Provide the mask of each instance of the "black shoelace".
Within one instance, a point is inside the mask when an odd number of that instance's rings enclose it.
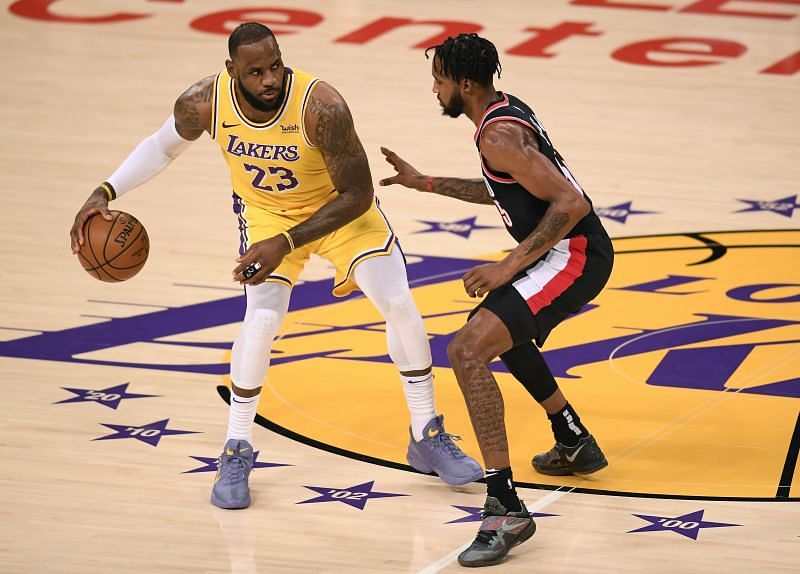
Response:
[[[476,537],[475,542],[483,546],[489,546],[496,535],[496,530],[479,530],[479,531]]]

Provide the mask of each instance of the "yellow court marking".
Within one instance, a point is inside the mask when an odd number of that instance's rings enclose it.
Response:
[[[605,291],[583,311],[555,329],[543,350],[563,390],[601,444],[610,461],[609,469],[588,477],[547,478],[532,471],[530,456],[551,446],[552,438],[544,413],[497,361],[492,365],[505,399],[506,417],[515,477],[521,482],[636,494],[714,497],[775,498],[800,408],[800,286],[800,268],[785,263],[798,255],[800,231],[754,231],[642,237],[615,240],[617,259],[612,277]],[[336,449],[405,465],[408,417],[398,377],[387,356],[382,319],[364,297],[291,312],[275,348],[266,392],[258,413],[282,427]],[[446,415],[448,431],[463,436],[465,451],[480,456],[456,380],[445,359],[446,342],[464,322],[473,304],[464,296],[460,279],[451,277],[413,290],[431,336],[436,378],[437,408]]]

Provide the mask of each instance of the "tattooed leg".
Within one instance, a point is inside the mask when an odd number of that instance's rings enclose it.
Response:
[[[488,366],[489,362],[512,347],[511,336],[504,324],[492,312],[482,308],[456,335],[448,346],[448,355],[466,403],[486,468],[504,468],[510,466],[508,443],[504,420],[504,405],[501,392]]]

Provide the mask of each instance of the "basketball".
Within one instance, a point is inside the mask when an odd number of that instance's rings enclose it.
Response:
[[[85,223],[83,229],[84,242],[78,254],[82,266],[90,275],[104,282],[120,282],[131,278],[141,270],[147,260],[149,252],[149,240],[147,232],[139,220],[125,212],[111,210],[112,220],[108,221],[99,214],[92,215]]]

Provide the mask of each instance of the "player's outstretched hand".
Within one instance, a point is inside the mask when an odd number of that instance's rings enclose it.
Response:
[[[397,173],[395,176],[380,180],[379,185],[386,186],[396,184],[402,185],[406,187],[419,190],[423,189],[427,178],[419,172],[410,164],[401,158],[394,152],[384,147],[380,147],[381,151],[385,157],[386,161],[394,168]]]
[[[99,213],[108,221],[112,221],[112,216],[108,208],[108,199],[103,187],[96,188],[76,215],[70,233],[71,249],[74,255],[79,252],[81,246],[84,242],[83,229],[85,222],[94,214]]]

